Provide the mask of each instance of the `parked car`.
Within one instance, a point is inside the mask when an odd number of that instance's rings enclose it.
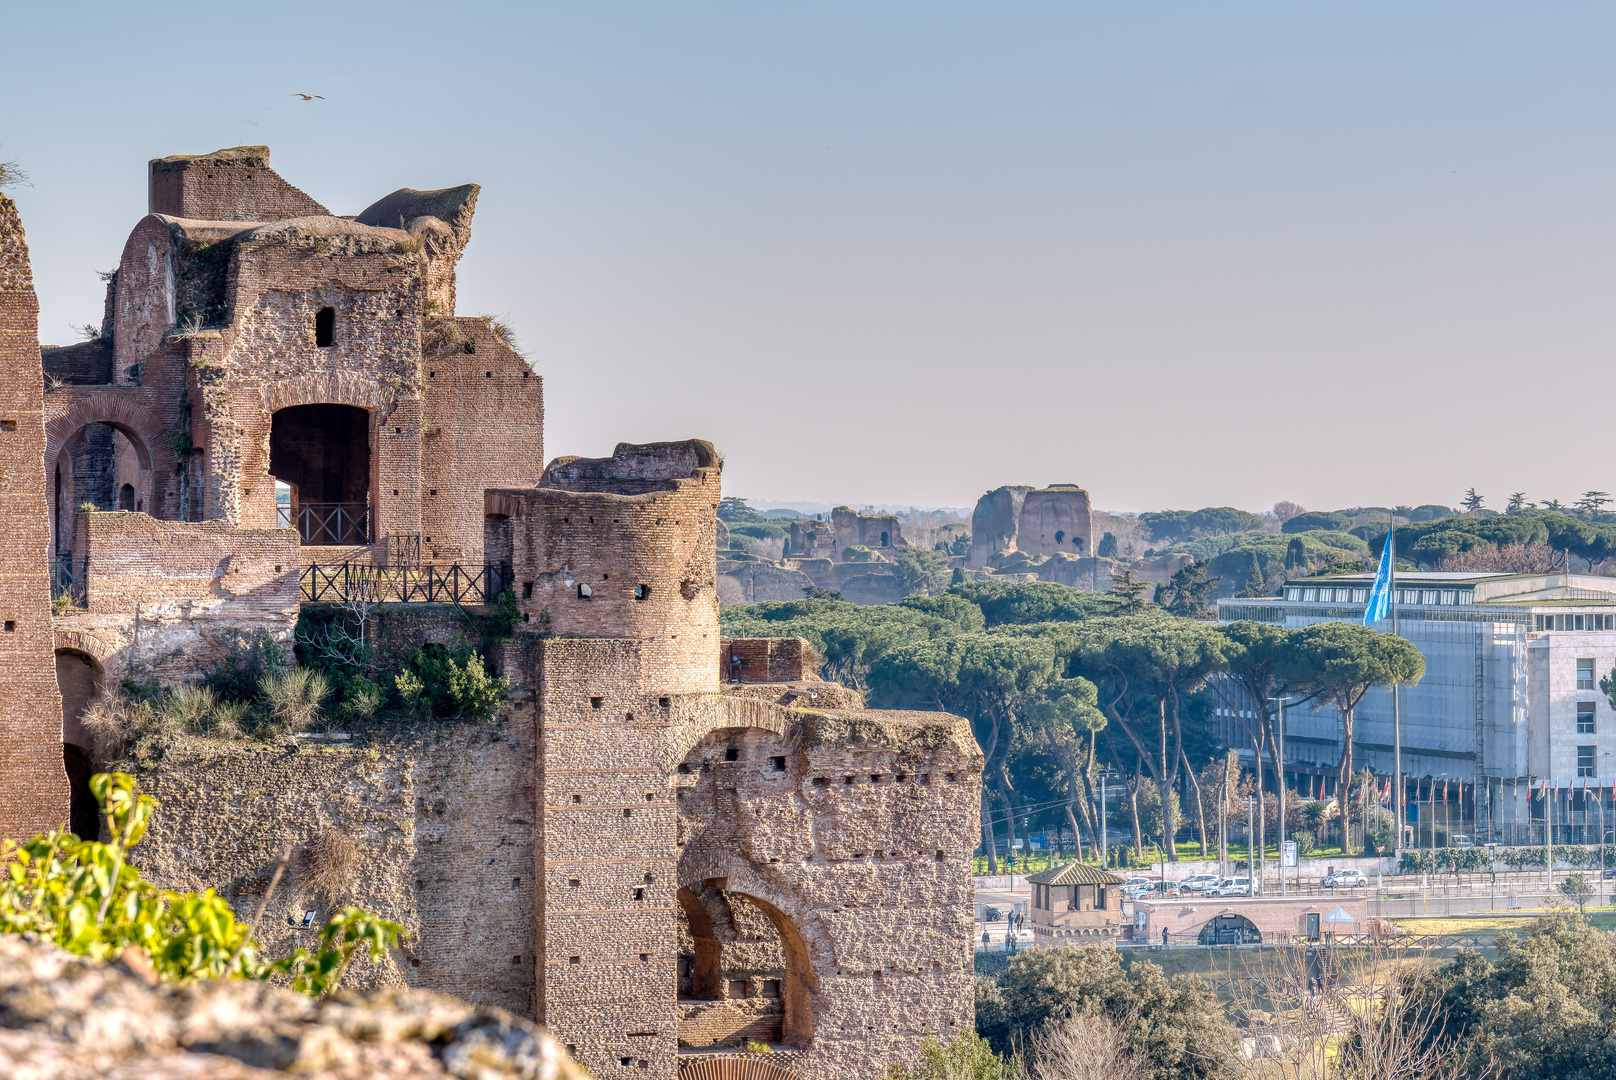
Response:
[[[1449,846],[1460,848],[1471,848],[1475,846],[1473,837],[1465,834],[1451,834],[1449,838]]]
[[[1206,874],[1197,874],[1185,878],[1176,883],[1176,891],[1177,895],[1196,894],[1202,894],[1206,885],[1218,882],[1216,875]]]
[[[1366,887],[1368,883],[1366,877],[1362,872],[1352,869],[1340,869],[1326,875],[1320,879],[1320,886],[1327,888],[1347,888]]]
[[[1247,896],[1252,895],[1251,879],[1247,877],[1223,878],[1218,887],[1217,896],[1224,897]]]
[[[1174,895],[1174,888],[1173,883],[1164,881],[1156,881],[1137,887],[1132,891],[1131,898],[1135,900],[1162,899]]]
[[[1162,896],[1163,887],[1167,884],[1158,877],[1149,875],[1149,877],[1131,878],[1122,886],[1123,894],[1126,898],[1135,900]]]

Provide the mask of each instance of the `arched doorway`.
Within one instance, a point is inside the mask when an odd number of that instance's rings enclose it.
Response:
[[[62,738],[64,762],[70,786],[70,828],[82,838],[93,838],[99,834],[99,807],[88,785],[93,769],[94,738],[83,728],[82,715],[102,691],[104,674],[100,664],[86,653],[68,649],[58,649],[55,654],[58,685],[62,701]]]
[[[711,917],[705,906],[690,888],[680,886],[676,895],[685,916],[694,945],[693,954],[688,957],[681,957],[680,996],[698,1000],[717,1000],[720,995],[720,960],[721,948],[716,937]]]
[[[63,441],[51,464],[51,521],[55,552],[60,556],[73,550],[78,511],[87,504],[101,511],[125,510],[149,513],[157,517],[152,456],[138,432],[119,422],[100,421],[82,425]]]
[[[1263,941],[1260,931],[1249,919],[1237,913],[1226,912],[1216,916],[1203,925],[1198,941],[1202,945],[1226,945],[1259,944]]]
[[[305,545],[358,545],[372,542],[370,412],[359,407],[337,404],[309,404],[287,407],[273,413],[270,441],[270,474],[290,490],[290,519]]]

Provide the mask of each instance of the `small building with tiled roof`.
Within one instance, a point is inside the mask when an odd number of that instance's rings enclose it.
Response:
[[[1043,946],[1063,944],[1114,944],[1128,929],[1123,919],[1121,887],[1124,879],[1101,868],[1074,862],[1027,877],[1032,893],[1031,921],[1035,945]]]

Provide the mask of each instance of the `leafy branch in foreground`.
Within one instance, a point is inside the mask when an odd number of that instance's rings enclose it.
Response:
[[[126,856],[144,835],[156,806],[155,799],[138,793],[133,778],[123,773],[94,775],[90,786],[106,817],[111,841],[82,840],[66,830],[54,830],[19,845],[9,840],[0,849],[0,933],[34,933],[73,954],[107,962],[132,948],[144,953],[161,981],[180,982],[209,978],[287,979],[293,989],[318,997],[336,988],[357,951],[366,947],[372,959],[380,957],[407,934],[402,926],[351,906],[334,915],[319,932],[315,953],[300,947],[288,957],[265,962],[252,936],[253,926],[238,921],[231,906],[210,888],[200,893],[176,893],[145,882]]]

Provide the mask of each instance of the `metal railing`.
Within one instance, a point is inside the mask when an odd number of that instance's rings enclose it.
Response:
[[[301,598],[304,602],[344,603],[351,602],[386,603],[451,603],[463,605],[494,604],[501,592],[513,584],[511,563],[484,563],[481,568],[466,568],[457,563],[444,568],[428,563],[418,567],[383,567],[354,563],[335,565],[310,564],[300,574]]]
[[[370,508],[367,503],[302,503],[294,508],[286,504],[277,505],[277,527],[291,527],[295,521],[302,544],[313,546],[332,546],[363,545],[371,543]]]

